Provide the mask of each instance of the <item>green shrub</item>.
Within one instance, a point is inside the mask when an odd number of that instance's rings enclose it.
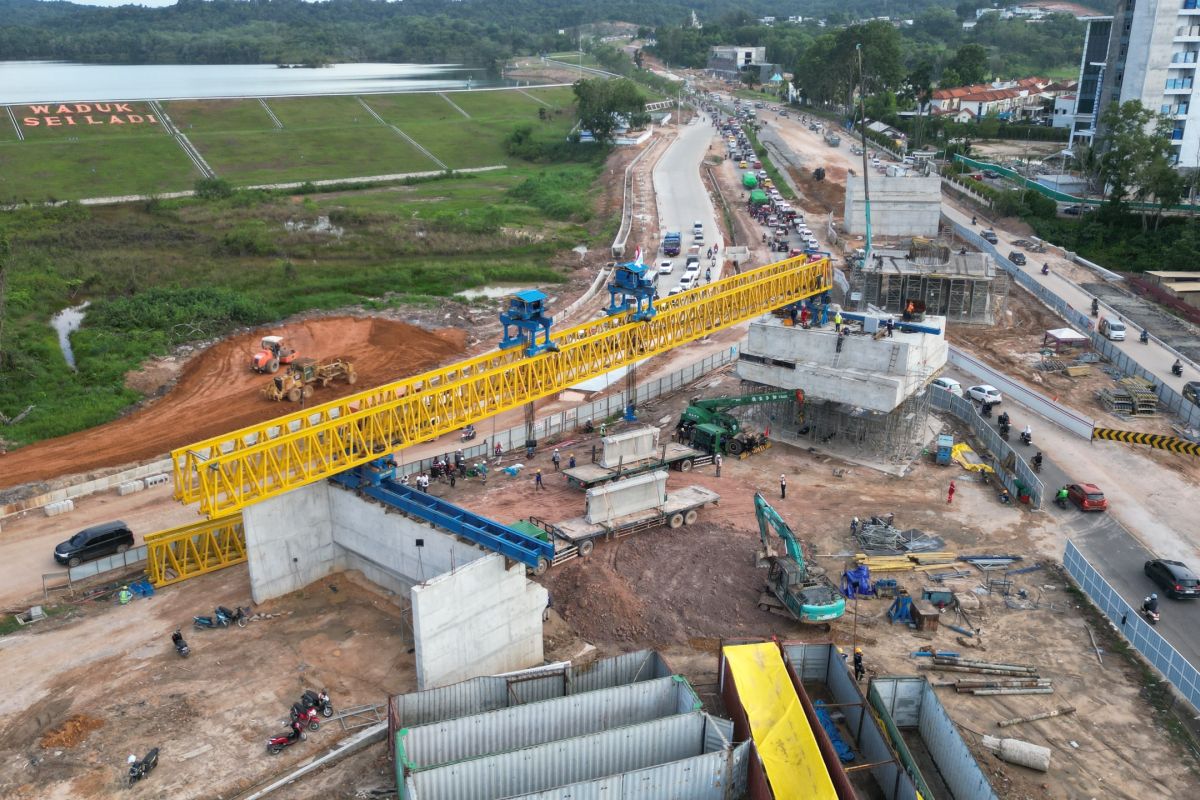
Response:
[[[256,221],[244,222],[225,234],[221,239],[220,248],[225,254],[240,256],[263,256],[276,254],[277,248],[264,222]]]
[[[222,199],[232,196],[237,189],[227,180],[219,178],[202,178],[195,180],[194,189],[196,197],[207,200]]]
[[[511,195],[532,205],[553,219],[582,221],[591,218],[591,204],[587,195],[588,181],[581,180],[577,172],[559,170],[543,172],[527,179],[509,191]]]

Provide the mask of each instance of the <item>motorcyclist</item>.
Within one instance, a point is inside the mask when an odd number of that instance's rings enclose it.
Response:
[[[1021,434],[1021,438],[1025,441],[1030,442],[1032,441],[1032,432],[1031,427],[1027,424],[1023,430]]]
[[[1091,304],[1091,311],[1092,315],[1097,315],[1099,308],[1099,303],[1097,298],[1093,298]]]
[[[1182,364],[1181,360],[1177,358],[1171,368],[1172,373],[1178,376],[1182,374]]]
[[[1002,412],[997,419],[998,425],[1002,427],[1009,427],[1011,423],[1010,418],[1007,412]]]
[[[1146,344],[1149,342],[1149,335],[1147,330],[1143,328],[1140,335],[1140,339],[1141,343]]]
[[[1145,598],[1142,606],[1142,610],[1148,613],[1158,613],[1158,599],[1156,593],[1152,593],[1149,597]]]
[[[1035,470],[1040,472],[1043,462],[1043,455],[1039,450],[1031,461]]]
[[[1066,486],[1062,486],[1058,491],[1055,498],[1058,503],[1065,505],[1068,499],[1068,490]]]
[[[1049,267],[1048,262],[1043,263],[1041,270],[1042,275],[1049,275]]]

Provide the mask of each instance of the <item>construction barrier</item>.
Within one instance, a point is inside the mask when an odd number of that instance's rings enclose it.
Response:
[[[1143,444],[1154,448],[1182,454],[1200,455],[1200,444],[1196,443],[1174,436],[1096,427],[1093,431],[1092,438],[1135,444]]]
[[[161,531],[145,537],[147,556],[147,570],[151,583],[157,588],[221,569],[247,560],[245,536],[242,514],[228,516]]]

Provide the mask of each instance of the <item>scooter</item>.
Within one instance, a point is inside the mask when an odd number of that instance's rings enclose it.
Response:
[[[1031,460],[1032,469],[1036,473],[1040,473],[1041,471],[1043,461],[1040,453]]]
[[[998,427],[1000,437],[1005,441],[1008,441],[1009,438],[1010,428],[1009,424],[1005,423],[1001,423]]]
[[[248,620],[247,609],[239,606],[234,611],[222,606],[218,606],[215,610],[217,620],[222,626],[227,627],[232,623],[236,623],[238,627],[246,627]]]
[[[184,639],[179,628],[172,635],[172,641],[177,652],[182,658],[187,658],[190,653],[190,649],[187,643]]]
[[[1150,339],[1149,335],[1147,330],[1143,329],[1139,337],[1142,344],[1148,344]]]
[[[1178,377],[1182,376],[1183,371],[1181,362],[1177,360],[1172,366],[1171,369],[1172,374]]]
[[[1023,445],[1027,446],[1031,445],[1032,441],[1032,434],[1026,431],[1022,431],[1020,435],[1020,439]]]
[[[1041,274],[1046,277],[1049,273],[1049,269],[1048,264],[1044,263],[1041,269]]]
[[[477,435],[476,429],[472,426],[468,426],[461,432],[461,441],[469,441],[475,439]]]
[[[281,736],[272,737],[267,740],[266,747],[268,753],[273,755],[279,753],[284,749],[294,744],[299,741],[303,741],[307,739],[306,735],[297,724],[288,723],[290,729],[288,734]]]
[[[316,732],[320,727],[318,711],[315,707],[306,707],[301,703],[294,703],[290,711],[291,720],[300,722],[301,725],[305,726],[311,731]]]
[[[323,688],[319,693],[312,690],[306,690],[301,698],[301,704],[306,707],[317,708],[325,718],[332,717],[334,710],[329,694]]]
[[[131,786],[149,774],[157,765],[159,748],[151,748],[143,759],[137,760],[135,756],[131,754],[128,761],[128,779]]]
[[[1099,304],[1097,299],[1093,299],[1091,305],[1091,316],[1098,316],[1099,308]]]
[[[1150,610],[1144,605],[1140,611],[1148,623],[1156,626],[1160,619],[1160,612],[1156,610]]]
[[[1068,508],[1068,501],[1067,497],[1058,496],[1056,495],[1054,502],[1060,508],[1064,510]]]

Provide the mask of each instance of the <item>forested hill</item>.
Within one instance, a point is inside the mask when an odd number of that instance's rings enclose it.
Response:
[[[298,0],[183,0],[166,8],[84,6],[37,0],[0,0],[0,60],[48,59],[106,63],[310,63],[354,61],[447,62],[491,67],[511,55],[573,48],[576,27],[588,23],[619,20],[649,27],[680,25],[693,8],[702,22],[712,23],[726,16],[788,15],[854,17],[881,14],[877,0],[810,0],[800,3],[777,0],[402,0],[330,0],[321,3]],[[914,13],[931,6],[953,5],[953,0],[891,0],[886,9],[891,15]]]

